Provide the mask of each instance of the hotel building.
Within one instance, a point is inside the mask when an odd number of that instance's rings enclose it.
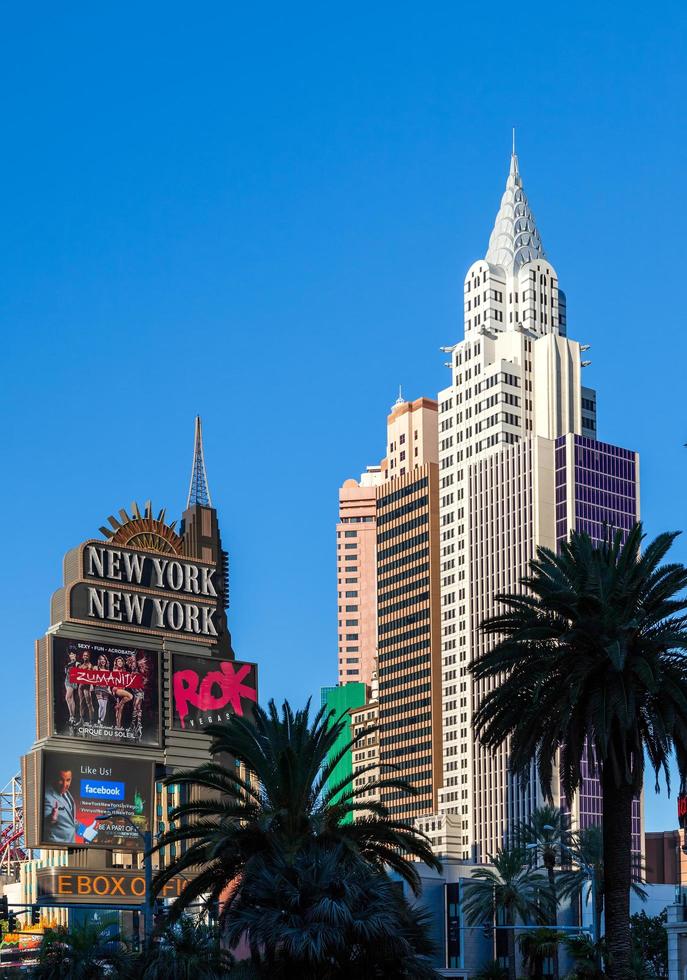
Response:
[[[360,682],[370,687],[376,661],[377,628],[376,562],[376,487],[384,478],[380,466],[368,468],[359,481],[347,480],[339,490],[339,520],[337,524],[338,654],[338,684],[342,685],[352,682]]]
[[[538,545],[555,549],[572,529],[586,530],[599,540],[608,526],[626,531],[639,516],[639,465],[636,453],[597,441],[596,393],[582,383],[585,345],[567,336],[566,302],[555,268],[546,258],[513,151],[508,178],[485,258],[475,262],[466,273],[464,288],[464,339],[450,348],[451,383],[439,394],[439,488],[442,638],[443,787],[439,794],[439,810],[459,820],[459,835],[450,835],[455,857],[480,862],[504,843],[508,826],[530,814],[542,802],[535,777],[525,786],[510,773],[507,744],[494,754],[482,748],[473,731],[473,716],[490,682],[474,681],[467,668],[486,648],[479,624],[497,610],[497,594],[517,590]],[[580,826],[600,820],[600,791],[596,780],[589,777],[570,806],[573,823]],[[639,850],[640,819],[637,802],[633,832]],[[426,830],[431,828],[431,817],[418,822]]]
[[[340,490],[340,519],[337,529],[339,601],[339,683],[355,681],[360,675],[369,686],[376,670],[378,695],[374,710],[378,715],[379,732],[376,747],[380,764],[390,763],[416,790],[415,797],[393,790],[383,790],[381,798],[396,819],[410,819],[436,811],[442,774],[441,749],[441,626],[439,566],[439,487],[437,402],[424,397],[408,403],[400,396],[388,415],[386,457],[378,467],[370,467],[359,483],[348,479]],[[353,712],[354,726],[367,714],[362,706]],[[349,641],[360,649],[349,649]]]

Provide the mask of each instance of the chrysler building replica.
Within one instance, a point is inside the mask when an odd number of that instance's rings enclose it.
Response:
[[[480,622],[495,612],[497,594],[517,590],[539,545],[555,550],[573,529],[586,531],[596,540],[602,539],[608,528],[626,530],[639,518],[639,463],[637,454],[597,440],[596,392],[582,383],[587,346],[567,336],[566,301],[553,265],[547,260],[535,219],[527,201],[514,146],[508,178],[485,257],[471,265],[464,282],[464,340],[449,348],[451,381],[439,395],[440,551],[442,642],[443,787],[439,793],[438,827],[444,830],[441,842],[433,834],[438,818],[423,818],[417,823],[431,834],[436,849],[455,858],[481,862],[507,842],[508,829],[543,802],[535,775],[525,784],[510,773],[507,746],[492,754],[478,743],[471,725],[485,687],[472,679],[467,666],[484,651],[486,639],[480,634]],[[553,801],[569,811],[574,828],[601,822],[601,795],[597,780],[589,772],[574,801],[560,796]],[[633,824],[634,845],[639,849],[640,808],[637,800]]]

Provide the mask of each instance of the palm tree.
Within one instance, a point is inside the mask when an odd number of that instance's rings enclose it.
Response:
[[[595,824],[570,834],[570,854],[576,867],[562,871],[559,876],[558,885],[560,898],[579,897],[584,893],[586,884],[589,880],[588,868],[593,874],[595,879],[595,907],[592,911],[595,923],[594,935],[601,937],[601,926],[604,907],[605,885],[603,843],[603,831],[601,825]],[[633,855],[631,891],[644,902],[647,898],[647,892],[642,886],[642,870],[638,856]]]
[[[564,933],[545,927],[528,931],[519,935],[518,940],[524,963],[528,968],[530,976],[536,980],[542,980],[544,973],[544,964],[547,959],[555,960],[557,958],[558,944],[566,938]]]
[[[535,851],[541,859],[547,874],[551,899],[550,906],[550,925],[557,926],[558,904],[555,867],[561,862],[559,858],[561,850],[570,844],[570,834],[567,816],[557,806],[545,805],[533,810],[529,820],[520,823],[516,826],[514,835],[518,845],[531,852]],[[554,943],[552,955],[553,961],[553,977],[558,978],[558,946]]]
[[[508,980],[508,971],[500,965],[498,961],[494,960],[484,966],[473,975],[473,980]]]
[[[409,905],[398,886],[383,873],[370,869],[341,844],[331,847],[314,846],[303,848],[294,859],[281,855],[252,861],[225,924],[225,938],[232,948],[249,936],[252,963],[273,980],[286,976],[298,976],[299,980],[360,980],[367,977],[390,976],[434,980],[438,977],[431,965],[431,956],[435,951],[428,932],[429,916]]]
[[[341,758],[373,729],[368,728],[329,756],[343,728],[344,716],[338,719],[323,707],[311,721],[308,706],[295,713],[285,701],[280,714],[272,700],[267,711],[256,707],[252,720],[235,716],[225,724],[208,726],[211,761],[195,769],[173,774],[168,781],[188,788],[190,800],[177,807],[170,817],[180,825],[161,836],[155,849],[181,844],[181,855],[154,878],[154,889],[157,893],[176,875],[195,874],[171,908],[172,920],[203,896],[221,903],[223,920],[230,920],[234,906],[241,905],[242,891],[254,872],[285,860],[294,865],[306,850],[311,860],[317,849],[330,850],[337,847],[360,862],[369,873],[395,871],[418,895],[421,878],[409,858],[438,869],[442,866],[432,853],[427,837],[406,824],[392,818],[383,804],[360,799],[361,790],[355,788],[353,773],[331,785],[331,775]],[[394,767],[383,766],[383,775],[364,789],[388,787],[406,793],[414,792],[405,781],[387,773]],[[365,809],[370,813],[356,822],[346,822],[346,818]],[[371,765],[357,769],[356,777],[375,768]]]
[[[594,943],[588,935],[578,935],[565,938],[565,945],[572,960],[572,968],[568,976],[572,978],[587,978],[587,980],[599,980],[606,975],[601,966],[606,956],[606,945],[603,939]]]
[[[106,929],[89,925],[69,929],[63,926],[45,930],[38,953],[38,962],[30,975],[38,980],[99,980],[109,973],[116,976],[124,975],[129,964],[129,957],[120,941]]]
[[[540,547],[521,592],[498,597],[504,609],[481,626],[496,643],[470,667],[477,681],[498,681],[483,697],[474,721],[482,743],[493,749],[509,741],[512,768],[524,775],[534,759],[543,791],[551,800],[555,762],[560,751],[560,777],[566,797],[571,800],[581,781],[583,758],[594,762],[602,786],[606,917],[610,976],[627,978],[630,971],[629,895],[631,883],[631,802],[642,790],[645,752],[657,778],[663,770],[668,783],[668,759],[675,748],[681,772],[685,772],[687,759],[687,636],[686,599],[687,569],[679,564],[662,564],[676,534],[662,534],[641,553],[642,525],[634,525],[623,546],[620,531],[597,547],[587,534],[574,532],[558,554]]]
[[[149,946],[133,964],[130,978],[141,980],[218,980],[226,975],[233,964],[233,957],[220,947],[219,931],[187,917],[183,917],[176,922],[167,926],[157,937],[157,941]]]
[[[524,923],[534,920],[541,922],[545,921],[545,913],[542,908],[541,900],[546,887],[546,880],[541,873],[532,870],[528,864],[526,852],[522,848],[501,849],[489,857],[491,865],[475,868],[463,888],[463,910],[468,924],[493,923],[500,912],[503,917],[503,923],[507,928],[508,956],[508,972],[510,980],[515,980],[515,925],[518,918]]]

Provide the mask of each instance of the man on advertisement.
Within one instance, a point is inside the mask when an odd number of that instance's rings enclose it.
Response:
[[[46,782],[43,811],[44,823],[44,836],[47,842],[68,844],[75,842],[76,826],[76,813],[75,802],[70,790],[72,779],[72,772],[70,768],[59,769],[49,784]]]

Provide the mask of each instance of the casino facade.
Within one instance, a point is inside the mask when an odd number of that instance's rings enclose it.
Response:
[[[227,623],[228,563],[206,479],[200,418],[196,418],[193,469],[187,502],[178,529],[162,510],[155,514],[150,503],[121,510],[100,529],[102,537],[86,540],[65,554],[62,585],[52,596],[50,627],[36,643],[36,740],[22,760],[26,846],[41,849],[43,867],[37,871],[37,900],[45,906],[75,907],[97,904],[132,908],[143,903],[141,881],[143,834],[169,830],[171,810],[183,801],[182,788],[162,783],[176,771],[207,762],[209,740],[203,730],[207,724],[250,712],[257,701],[257,665],[236,660]],[[170,850],[153,859],[162,862],[178,856]]]

